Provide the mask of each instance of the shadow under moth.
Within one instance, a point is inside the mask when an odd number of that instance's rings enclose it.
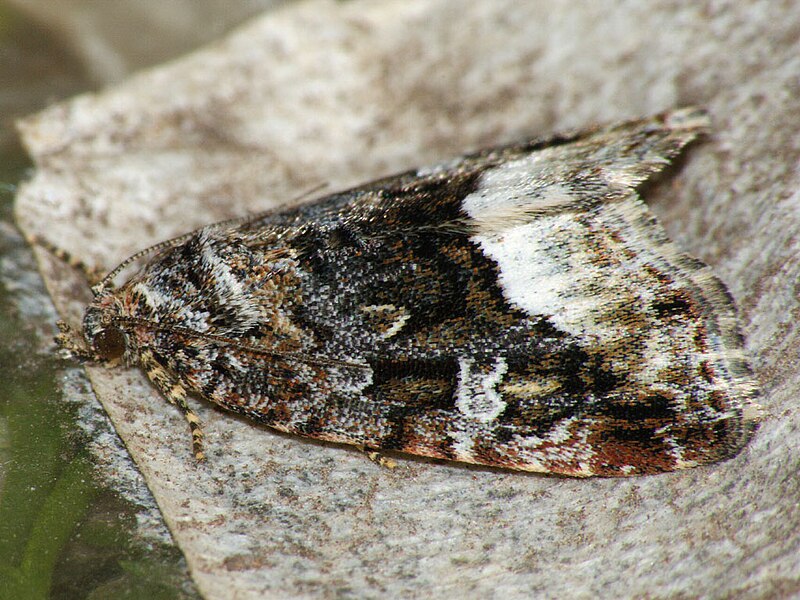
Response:
[[[64,325],[60,344],[81,359],[140,366],[163,396],[181,409],[191,425],[196,458],[203,459],[202,429],[186,398],[192,395],[284,432],[381,451],[391,451],[497,467],[576,476],[623,476],[671,471],[732,457],[745,445],[757,425],[756,389],[728,291],[706,265],[676,249],[636,192],[637,186],[658,171],[709,124],[704,111],[685,108],[644,119],[480,151],[435,167],[409,171],[293,208],[211,225],[138,253],[93,287],[94,300],[85,311],[82,342]],[[150,255],[146,264],[120,286],[112,284],[123,267]]]

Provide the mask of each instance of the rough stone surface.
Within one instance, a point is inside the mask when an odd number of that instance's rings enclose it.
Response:
[[[668,3],[558,1],[542,3],[401,0],[303,3],[258,19],[209,49],[133,78],[116,88],[55,106],[19,124],[24,141],[38,169],[19,195],[16,215],[21,226],[106,269],[144,246],[214,220],[290,201],[322,183],[333,189],[514,137],[646,114],[681,105],[704,104],[714,117],[714,133],[691,150],[678,169],[647,190],[647,198],[680,246],[713,265],[736,299],[763,392],[764,420],[756,437],[739,457],[719,465],[656,477],[621,480],[569,480],[409,460],[391,472],[369,462],[357,452],[276,434],[202,404],[197,407],[207,434],[209,464],[195,467],[184,422],[136,370],[90,368],[93,385],[150,486],[203,594],[209,598],[283,596],[348,597],[652,597],[792,597],[800,594],[800,435],[798,339],[800,92],[800,4],[768,1]],[[85,286],[59,262],[40,252],[43,271],[61,312],[75,322],[86,299]]]

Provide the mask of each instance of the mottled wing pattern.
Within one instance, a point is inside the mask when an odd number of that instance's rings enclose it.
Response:
[[[430,169],[409,172],[287,211],[257,218],[235,227],[211,226],[161,254],[114,294],[113,310],[130,321],[128,356],[134,360],[146,348],[162,370],[187,391],[280,430],[325,440],[494,466],[571,475],[630,475],[674,470],[732,456],[746,443],[755,425],[754,386],[735,321],[735,310],[725,288],[702,263],[678,251],[636,193],[635,187],[663,166],[707,124],[701,112],[685,110],[593,131],[488,150]]]

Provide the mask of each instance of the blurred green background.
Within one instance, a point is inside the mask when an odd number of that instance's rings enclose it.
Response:
[[[214,39],[262,11],[273,9],[284,2],[269,0],[0,0],[0,382],[0,599],[55,598],[195,598],[198,594],[147,490],[91,392],[80,367],[60,359],[52,339],[56,317],[37,272],[33,255],[13,225],[13,199],[17,187],[34,169],[17,138],[13,121],[73,95],[115,84],[133,72],[184,54]]]

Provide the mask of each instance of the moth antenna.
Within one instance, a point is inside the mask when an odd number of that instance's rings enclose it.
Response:
[[[190,238],[203,229],[212,228],[220,228],[246,224],[263,218],[273,213],[275,208],[250,215],[236,217],[198,228],[178,236],[148,247],[133,254],[126,259],[104,277],[98,279],[99,282],[92,286],[92,292],[96,297],[106,289],[113,288],[112,279],[130,264],[143,257],[167,248],[174,247]],[[326,187],[328,183],[321,183],[293,198],[292,202],[298,201]]]
[[[306,199],[315,194],[329,187],[329,184],[326,182],[320,182],[295,196],[290,199],[290,202],[294,203]]]
[[[246,225],[260,220],[284,209],[286,205],[280,205],[273,208],[248,215],[232,219],[215,224],[216,226],[225,225]],[[328,187],[328,183],[322,182],[304,191],[293,197],[285,204],[292,205],[299,202]]]
[[[284,352],[263,349],[250,344],[237,341],[222,335],[199,332],[190,328],[178,325],[163,324],[135,317],[114,317],[110,322],[117,325],[126,325],[143,327],[153,331],[158,331],[183,335],[199,339],[212,340],[233,348],[258,356],[288,358],[311,365],[328,366],[338,366],[366,370],[371,368],[365,364],[338,360],[313,357],[298,353]]]
[[[139,251],[130,256],[122,262],[99,281],[96,285],[92,286],[92,293],[96,296],[100,295],[106,289],[113,288],[113,278],[129,265],[142,257],[147,255],[169,247],[173,247],[181,243],[195,234],[196,230],[156,244]]]
[[[80,271],[90,285],[95,285],[103,279],[103,272],[97,266],[88,264],[82,260],[76,257],[68,251],[35,234],[24,234],[26,241],[33,246],[38,246],[44,249],[58,259],[64,261],[71,267]]]

